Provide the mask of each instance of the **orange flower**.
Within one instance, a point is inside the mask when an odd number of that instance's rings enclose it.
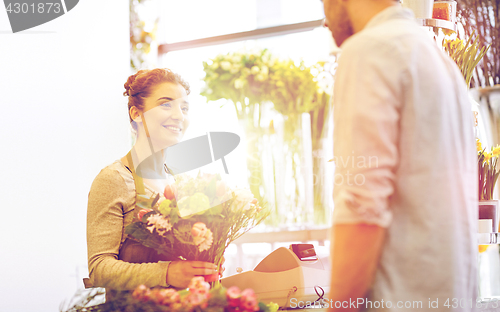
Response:
[[[489,246],[490,245],[480,245],[478,246],[479,252],[480,253],[485,252]]]

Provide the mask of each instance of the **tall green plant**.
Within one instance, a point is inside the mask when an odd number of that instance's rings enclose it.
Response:
[[[457,0],[457,21],[462,24],[465,32],[464,36],[472,37],[473,33],[477,33],[479,39],[478,42],[479,46],[484,46],[491,45],[491,47],[484,57],[483,61],[476,66],[471,83],[471,87],[483,87],[492,86],[496,84],[500,84],[500,0]]]
[[[498,178],[500,174],[500,170],[498,167],[498,161],[500,154],[500,146],[492,147],[490,152],[487,152],[485,147],[483,150],[481,143],[477,138],[478,163],[479,197],[480,200],[489,200],[493,199],[493,194],[496,183]]]
[[[471,43],[472,35],[467,41],[465,45],[463,44],[463,40],[458,39],[452,40],[444,39],[443,46],[445,50],[456,63],[461,71],[464,78],[468,87],[470,87],[471,80],[475,69],[478,64],[487,52],[491,45],[479,49],[478,43],[479,41],[479,37],[478,35],[472,44]]]

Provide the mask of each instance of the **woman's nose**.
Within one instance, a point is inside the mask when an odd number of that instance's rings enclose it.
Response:
[[[327,18],[323,19],[322,26],[326,28],[328,28],[328,24],[326,19]]]
[[[174,106],[173,110],[172,111],[172,117],[173,119],[183,121],[184,119],[184,115],[180,106]]]

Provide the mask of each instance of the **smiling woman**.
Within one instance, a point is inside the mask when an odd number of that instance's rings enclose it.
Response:
[[[137,134],[137,143],[152,143],[153,149],[150,153],[154,153],[179,142],[182,138],[189,124],[189,103],[187,97],[189,93],[189,85],[186,83],[177,75],[168,70],[162,69],[155,69],[150,71],[141,70],[135,75],[131,76],[125,85],[127,91],[123,93],[129,96],[129,114],[132,125]]]
[[[129,97],[129,115],[132,126],[136,133],[136,141],[132,149],[126,156],[103,169],[94,180],[89,194],[87,218],[87,239],[90,282],[94,286],[115,290],[129,290],[143,284],[149,287],[162,286],[186,287],[193,276],[200,275],[209,275],[216,273],[216,266],[212,263],[197,261],[168,261],[152,249],[146,247],[128,237],[124,230],[134,219],[134,209],[142,197],[163,199],[163,191],[171,178],[165,169],[165,148],[180,142],[189,124],[189,102],[187,97],[190,92],[189,85],[178,75],[167,69],[140,70],[136,75],[130,76],[124,86],[126,90],[123,94]]]

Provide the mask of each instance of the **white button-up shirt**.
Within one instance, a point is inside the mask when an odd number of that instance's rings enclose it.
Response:
[[[464,80],[454,62],[441,51],[424,30],[416,24],[412,12],[395,5],[383,11],[369,22],[364,29],[344,42],[337,72],[334,91],[334,157],[336,165],[334,195],[334,224],[367,223],[387,228],[387,236],[373,286],[368,299],[374,302],[383,300],[385,309],[379,305],[377,311],[424,311],[429,309],[429,301],[438,300],[439,308],[431,311],[454,311],[445,305],[447,300],[451,308],[456,299],[466,308],[455,311],[468,311],[475,306],[477,287],[476,277],[478,198],[477,157],[473,132],[473,117]]]

